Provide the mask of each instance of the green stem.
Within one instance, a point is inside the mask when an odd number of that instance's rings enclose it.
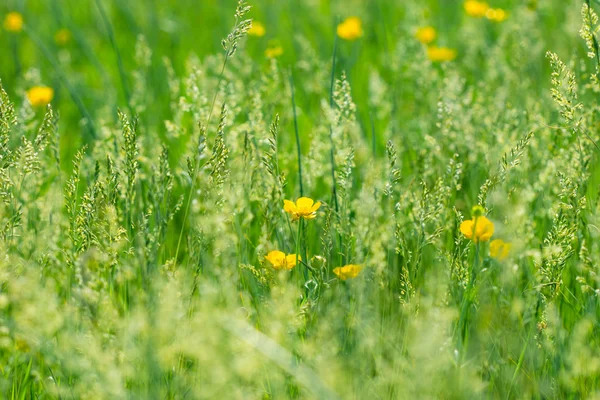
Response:
[[[129,87],[127,81],[127,77],[123,63],[123,61],[119,50],[111,23],[104,9],[100,0],[96,0],[97,6],[100,12],[101,17],[106,28],[109,39],[115,53],[117,60],[117,64],[119,72],[121,82],[124,94],[131,117],[133,118],[134,114],[134,111],[131,105],[131,97]]]
[[[87,122],[87,126],[92,137],[94,140],[97,136],[92,117],[87,109],[78,93],[70,84],[66,76],[62,71],[62,69],[57,61],[49,50],[37,36],[33,31],[29,30],[27,26],[24,26],[24,31],[43,54],[53,67],[54,70],[62,83],[66,88],[75,104],[83,117]]]
[[[332,194],[334,202],[336,213],[340,212],[337,197],[337,191],[335,173],[335,147],[333,139],[333,126],[330,125],[329,136],[331,146],[330,151],[331,164],[332,186]],[[337,54],[337,47],[338,39],[337,34],[335,34],[334,45],[332,60],[332,66],[330,82],[330,107],[334,108],[333,107],[333,95],[335,78],[335,74]]]
[[[300,141],[298,124],[296,108],[295,95],[295,89],[292,71],[290,67],[289,78],[291,90],[291,95],[294,123],[296,143],[297,150],[298,168],[299,182],[300,196],[302,197],[304,196],[303,191],[302,167],[301,160],[301,145]]]

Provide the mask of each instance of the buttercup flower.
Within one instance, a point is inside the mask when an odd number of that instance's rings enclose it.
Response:
[[[57,31],[54,37],[55,42],[60,46],[64,46],[70,42],[71,38],[71,34],[69,30],[64,28]]]
[[[475,216],[470,220],[466,220],[462,222],[460,226],[460,230],[466,238],[474,241],[475,243],[488,241],[494,233],[494,224],[488,219],[484,216]]]
[[[269,58],[275,58],[281,56],[283,53],[283,48],[280,46],[273,46],[275,47],[270,47],[265,50],[265,56]]]
[[[512,248],[512,244],[504,241],[500,239],[497,239],[490,242],[490,256],[497,259],[501,261],[507,258]]]
[[[291,215],[293,221],[299,220],[301,218],[308,219],[312,219],[316,218],[316,211],[321,207],[321,202],[317,202],[315,203],[313,199],[305,197],[300,197],[295,203],[289,200],[284,200],[284,210]]]
[[[257,21],[253,21],[252,24],[251,28],[246,32],[250,36],[261,37],[265,35],[266,31],[266,30],[263,24]]]
[[[274,251],[269,252],[265,258],[273,267],[274,269],[279,270],[283,269],[290,270],[297,265],[297,261],[301,260],[301,256],[294,254],[290,254],[286,255],[283,251],[274,250]]]
[[[340,38],[351,41],[355,40],[363,36],[362,21],[357,17],[349,17],[337,26],[337,33]]]
[[[477,18],[481,18],[485,16],[489,8],[490,8],[488,4],[480,1],[469,0],[464,3],[464,7],[465,11],[469,16]]]
[[[427,54],[430,61],[435,62],[444,62],[451,61],[455,59],[457,55],[457,50],[445,47],[440,47],[432,46],[427,49]]]
[[[17,12],[9,12],[6,16],[4,22],[4,27],[7,31],[16,33],[21,31],[23,26],[23,18],[21,14]]]
[[[433,27],[429,26],[425,26],[427,27],[422,27],[417,29],[415,36],[419,42],[423,43],[424,44],[429,44],[435,40],[437,36],[436,30]]]
[[[358,275],[362,269],[362,267],[358,265],[353,264],[349,264],[342,267],[338,267],[333,270],[334,274],[340,279],[342,280],[346,280],[350,278],[354,278],[358,276]]]
[[[29,89],[26,93],[27,97],[31,105],[35,107],[44,106],[51,102],[54,96],[54,92],[52,88],[43,86],[36,86]]]
[[[506,11],[502,9],[491,9],[491,8],[487,10],[485,15],[487,19],[488,19],[495,22],[501,22],[505,21],[508,17],[508,15]]]

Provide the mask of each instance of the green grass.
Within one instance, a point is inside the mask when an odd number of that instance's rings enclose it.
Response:
[[[579,399],[600,397],[600,154],[597,10],[598,2],[555,0],[496,0],[490,5],[509,12],[504,23],[467,16],[460,0],[395,1],[253,0],[249,11],[235,1],[8,0],[0,5],[0,20],[11,10],[22,13],[25,23],[21,32],[0,31],[0,203],[0,399],[346,398],[350,399],[457,398]],[[490,241],[472,242],[459,229],[479,204],[495,227],[492,238],[513,244],[506,259],[492,258]],[[458,50],[454,61],[431,63],[414,30],[428,24],[437,30],[436,44]],[[295,220],[283,210],[284,202],[304,195],[322,203],[314,219]],[[364,34],[355,42],[336,37],[336,25],[350,15],[362,19]],[[40,85],[55,89],[50,107],[30,105],[25,91]],[[275,249],[302,259],[290,270],[277,270],[264,257]],[[334,271],[348,263],[362,266],[358,276],[341,281]],[[264,37],[247,36],[250,18],[266,27]],[[58,29],[69,29],[72,40],[60,46],[53,40]],[[281,57],[267,58],[266,48],[282,47]]]

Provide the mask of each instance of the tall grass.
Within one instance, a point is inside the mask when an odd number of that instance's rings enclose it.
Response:
[[[0,45],[15,56],[0,58],[0,394],[1,399],[245,398],[594,398],[600,396],[600,244],[600,193],[598,21],[595,1],[498,1],[490,5],[507,11],[505,22],[468,16],[461,1],[252,1],[161,2],[90,0],[84,5],[68,0],[62,5],[11,0],[0,6],[1,17],[16,9],[26,21],[22,32],[1,31]],[[436,44],[458,50],[454,61],[430,62],[426,48],[414,36],[417,27],[435,26]],[[360,17],[364,33],[353,42],[337,36],[331,27],[353,15]],[[305,196],[322,203],[316,212],[284,212],[284,202]],[[32,104],[25,91],[40,84],[54,88],[54,98],[48,106]],[[54,33],[68,23],[73,39],[65,43],[54,43]],[[492,237],[476,240],[477,228],[488,221],[495,227]],[[282,265],[265,258],[276,249],[290,256]],[[265,26],[265,36],[249,35],[257,21]],[[280,48],[283,54],[267,57],[264,50]]]

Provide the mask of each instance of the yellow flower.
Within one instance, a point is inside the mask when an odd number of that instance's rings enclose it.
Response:
[[[464,3],[464,7],[465,11],[469,16],[477,18],[481,18],[485,16],[489,8],[490,8],[488,4],[480,1],[469,0]]]
[[[485,15],[487,19],[488,19],[495,22],[501,22],[505,21],[508,17],[508,15],[506,11],[502,9],[490,9],[492,8],[488,9]]]
[[[274,251],[269,252],[265,258],[273,267],[274,269],[279,270],[283,269],[290,270],[297,265],[297,261],[301,260],[301,256],[294,254],[290,254],[286,255],[283,251],[274,250]]]
[[[64,46],[70,42],[71,38],[71,34],[69,30],[64,28],[57,31],[54,37],[55,42],[60,46]]]
[[[457,55],[457,50],[445,47],[440,47],[432,46],[427,49],[427,54],[429,59],[433,62],[444,62],[451,61],[455,59]]]
[[[260,37],[264,36],[266,32],[266,30],[263,24],[257,21],[253,21],[252,24],[251,28],[247,31],[247,34],[251,36]]]
[[[44,106],[51,102],[54,96],[54,92],[52,88],[43,86],[35,86],[26,92],[27,97],[31,105],[36,107],[39,106]]]
[[[301,197],[295,203],[289,200],[284,200],[284,210],[291,215],[293,221],[299,220],[301,218],[308,219],[312,219],[316,218],[317,213],[315,212],[321,207],[321,202],[317,202],[315,203],[313,199],[305,197]]]
[[[22,30],[23,22],[23,18],[21,14],[17,12],[9,12],[6,16],[4,22],[4,27],[7,31],[14,32],[19,32]]]
[[[436,30],[433,27],[429,26],[425,26],[427,27],[422,27],[417,29],[415,36],[419,42],[423,43],[424,44],[429,44],[435,40],[437,36]]]
[[[346,280],[350,278],[354,278],[358,276],[358,275],[362,269],[362,267],[358,265],[350,264],[342,267],[338,267],[333,270],[334,274],[340,279],[342,280]]]
[[[273,46],[275,47],[270,47],[265,50],[265,56],[269,58],[273,58],[281,56],[283,53],[283,48],[280,46]]]
[[[362,21],[357,17],[349,17],[337,26],[337,33],[340,38],[351,41],[355,40],[363,36]]]
[[[499,239],[497,239],[490,242],[490,256],[497,259],[501,261],[507,258],[512,248],[512,244]]]
[[[462,222],[460,226],[460,230],[464,235],[467,239],[471,239],[475,242],[485,242],[490,239],[494,232],[494,224],[488,219],[484,216],[480,216],[478,217],[474,217],[470,220],[466,220]]]

